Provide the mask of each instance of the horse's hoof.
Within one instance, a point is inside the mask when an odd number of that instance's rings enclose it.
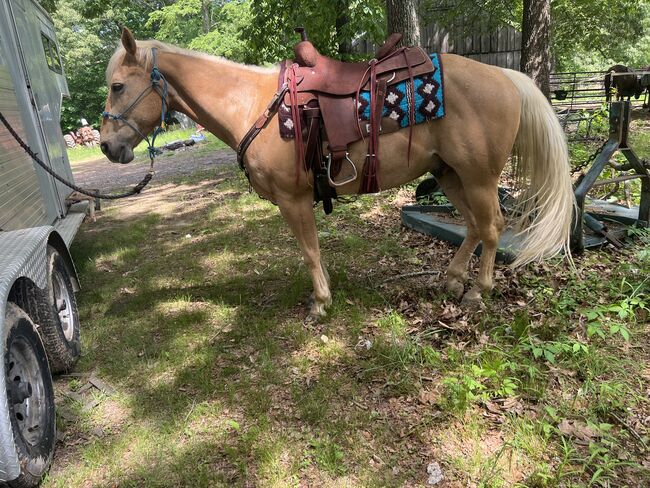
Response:
[[[449,278],[446,283],[446,288],[449,293],[457,300],[463,296],[464,288],[464,284],[460,281],[456,279]]]
[[[480,289],[473,287],[464,295],[461,301],[461,307],[467,311],[479,311],[485,308],[484,302],[483,302]]]
[[[304,326],[309,327],[313,326],[319,323],[323,316],[319,314],[317,314],[310,312],[304,320],[303,323]]]

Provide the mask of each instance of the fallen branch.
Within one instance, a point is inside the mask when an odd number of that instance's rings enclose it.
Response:
[[[641,444],[644,448],[646,450],[648,450],[648,447],[641,436],[626,422],[617,415],[615,413],[611,412],[611,416],[621,425],[627,429]]]
[[[408,278],[421,276],[428,275],[441,275],[440,271],[435,271],[429,270],[431,271],[424,271],[408,273],[394,276],[384,280],[379,284],[384,284],[388,282],[393,281],[404,278]]]

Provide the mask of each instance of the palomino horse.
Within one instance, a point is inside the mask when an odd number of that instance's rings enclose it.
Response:
[[[414,126],[409,164],[406,159],[409,136],[407,129],[381,136],[380,159],[380,180],[384,189],[399,186],[429,172],[434,172],[446,194],[467,222],[467,236],[449,266],[446,276],[446,288],[469,305],[481,304],[481,293],[492,290],[495,256],[500,234],[505,225],[498,199],[498,179],[515,146],[516,175],[528,184],[517,214],[517,224],[522,230],[523,246],[515,264],[519,265],[567,250],[574,202],[569,172],[568,153],[564,135],[550,104],[529,78],[517,72],[487,65],[454,55],[442,55],[447,115],[441,119]],[[112,162],[127,163],[133,159],[133,147],[160,122],[162,97],[149,88],[155,56],[158,68],[168,82],[168,104],[170,109],[185,113],[234,149],[277,90],[279,69],[248,66],[152,41],[136,41],[128,29],[123,29],[121,46],[116,50],[107,67],[107,82],[110,89],[106,104],[107,113],[122,113],[127,122],[106,117],[102,125],[102,149]],[[252,186],[259,195],[275,203],[296,237],[312,279],[314,290],[308,321],[322,317],[331,303],[329,277],[322,263],[313,209],[312,175],[302,172],[296,182],[293,142],[280,139],[277,125],[272,124],[259,134],[248,150],[245,162]],[[465,292],[470,257],[480,241],[483,245],[477,282]],[[350,156],[360,174],[367,149],[362,141],[350,146]],[[336,189],[340,195],[357,193],[359,182],[352,182]]]

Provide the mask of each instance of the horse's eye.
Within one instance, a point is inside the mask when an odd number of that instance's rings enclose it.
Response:
[[[113,83],[111,87],[113,93],[118,93],[122,91],[124,87],[125,86],[121,83]]]

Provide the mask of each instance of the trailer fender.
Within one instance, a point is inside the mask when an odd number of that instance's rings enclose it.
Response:
[[[80,291],[80,281],[79,281],[75,265],[68,248],[60,234],[54,229],[49,236],[47,244],[55,248],[62,258],[64,262],[69,275],[71,278],[72,284],[75,292]]]
[[[0,232],[0,337],[4,337],[6,305],[9,293],[16,281],[21,278],[27,278],[40,288],[45,288],[47,283],[47,246],[54,229],[51,225],[33,228]],[[4,361],[0,359],[0,481],[10,481],[19,476],[21,472],[18,458],[14,445],[14,438],[9,415],[7,392],[5,382],[6,375]],[[64,244],[65,252],[61,255],[70,257]]]

